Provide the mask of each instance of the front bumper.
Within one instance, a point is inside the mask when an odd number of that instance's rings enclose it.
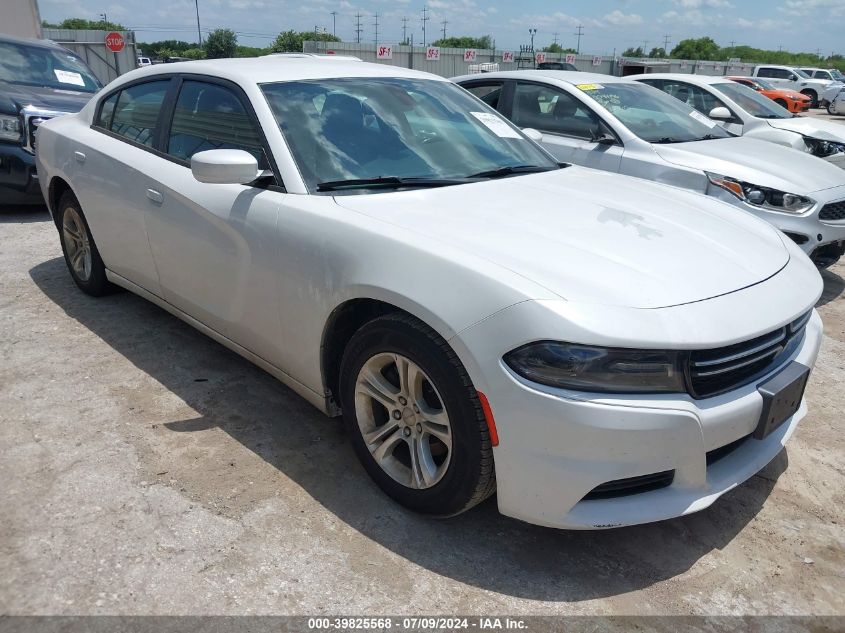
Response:
[[[726,492],[754,475],[778,454],[808,410],[804,402],[792,417],[763,440],[749,439],[738,443],[755,431],[764,401],[755,386],[769,376],[724,394],[698,401],[685,394],[641,395],[584,394],[532,384],[508,370],[497,351],[482,359],[494,367],[486,371],[470,360],[475,385],[488,396],[501,443],[494,449],[500,513],[535,524],[565,529],[597,529],[644,523],[685,515],[706,508]],[[534,309],[526,301],[459,334],[455,349],[469,349],[490,340],[503,340],[505,332],[533,321]],[[612,498],[584,500],[592,490],[608,482],[674,470],[674,480],[665,488]],[[796,361],[813,368],[822,338],[821,318],[813,313],[800,344],[783,364]],[[680,305],[665,316],[681,327],[696,308]],[[712,452],[738,442],[737,448],[714,462]],[[717,299],[714,315],[741,304]],[[783,291],[787,286],[782,279],[768,288]],[[711,313],[698,314],[705,331]],[[743,301],[765,298],[763,294],[754,294]],[[804,293],[799,301],[806,302],[810,294]],[[735,312],[737,323],[743,319]]]
[[[44,200],[39,185],[35,162],[35,156],[18,145],[0,143],[0,205],[21,205],[44,204]]]

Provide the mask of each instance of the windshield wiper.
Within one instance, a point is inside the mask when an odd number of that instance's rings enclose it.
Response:
[[[676,143],[683,142],[679,139],[677,139],[673,137],[663,137],[658,140],[654,141],[653,142],[653,143],[658,144],[665,144]]]
[[[393,189],[407,187],[439,187],[472,182],[471,179],[426,178],[387,176],[364,179],[352,179],[329,181],[318,183],[316,187],[317,191],[332,191],[357,188],[378,188]]]
[[[498,178],[512,175],[521,174],[545,172],[554,169],[537,165],[518,165],[514,166],[508,166],[476,173],[469,177],[474,179],[481,178]],[[557,166],[561,169],[566,164]]]

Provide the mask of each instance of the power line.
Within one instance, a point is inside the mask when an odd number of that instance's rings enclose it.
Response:
[[[356,22],[355,32],[356,34],[356,43],[360,43],[360,38],[362,30],[361,23],[361,19],[362,15],[360,12],[355,14]]]
[[[583,33],[583,26],[578,24],[577,29],[577,30],[575,34],[577,36],[577,40],[576,53],[580,55],[580,40]]]
[[[421,22],[422,20],[423,42],[423,46],[427,46],[426,33],[426,22],[431,19],[428,15],[428,10],[425,5],[422,11],[422,15]]]

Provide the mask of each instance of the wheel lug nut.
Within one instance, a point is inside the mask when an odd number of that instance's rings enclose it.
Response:
[[[420,411],[418,406],[414,404],[413,409],[415,413],[419,413]]]
[[[401,396],[398,399],[401,405],[405,406],[407,403],[407,399]]]
[[[394,419],[399,420],[402,416],[401,412],[398,409],[393,411],[393,415]]]
[[[403,431],[403,432],[406,437],[411,435],[411,430],[409,427],[405,427]]]
[[[416,429],[418,433],[421,433],[422,431],[422,427],[420,423],[419,423],[416,425]]]

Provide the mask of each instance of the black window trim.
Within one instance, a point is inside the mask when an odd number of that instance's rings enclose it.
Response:
[[[538,81],[520,79],[514,82],[513,96],[515,97],[516,83],[528,85],[534,85],[546,88],[557,90],[570,96],[598,118],[600,126],[614,137],[616,141],[612,146],[619,146],[624,148],[624,144],[619,136],[611,125],[607,122],[603,116],[592,107],[592,105],[584,101],[576,94],[558,86],[544,82]],[[545,134],[570,139],[595,143],[595,141],[583,137],[546,130],[537,130]],[[512,121],[512,110],[508,117]]]
[[[508,96],[508,86],[509,80],[498,78],[491,78],[484,80],[479,78],[460,83],[461,87],[470,92],[472,88],[498,85],[501,91],[499,97],[495,110],[501,114],[503,106]],[[473,93],[473,95],[483,101],[484,100]],[[491,106],[485,102],[486,105]]]
[[[284,193],[286,190],[265,134],[250,100],[243,89],[237,83],[216,76],[194,73],[167,73],[146,77],[123,84],[110,91],[99,98],[91,127],[92,129],[186,168],[190,170],[190,161],[181,159],[167,153],[166,149],[176,104],[182,85],[186,81],[196,81],[219,85],[231,90],[244,108],[248,117],[257,130],[261,144],[273,174],[273,182],[244,185]],[[115,94],[134,86],[164,80],[170,81],[162,104],[157,123],[156,133],[152,147],[134,141],[96,124],[106,100]]]

